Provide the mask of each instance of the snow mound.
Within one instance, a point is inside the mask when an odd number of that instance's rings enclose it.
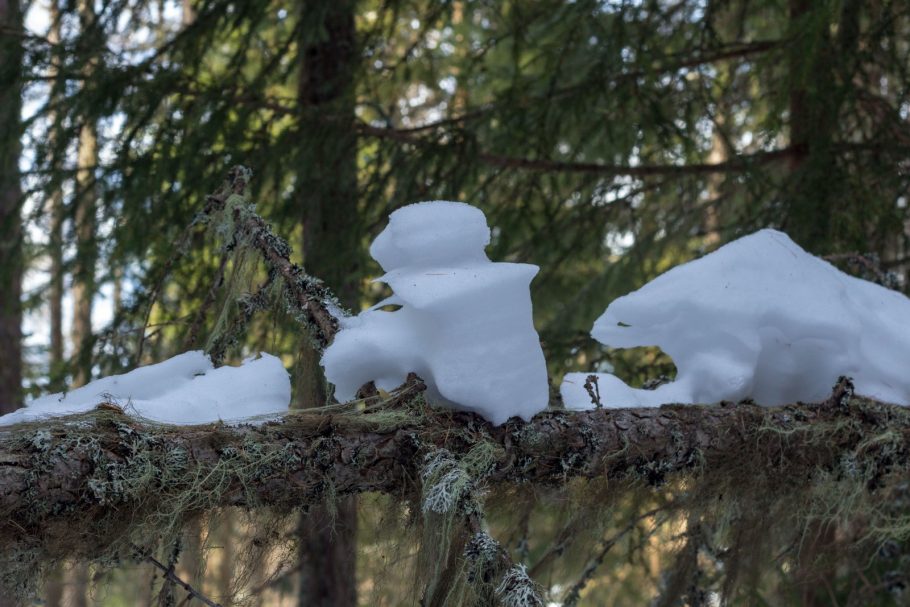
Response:
[[[249,358],[240,366],[214,368],[208,356],[200,351],[189,351],[160,363],[138,368],[125,374],[105,377],[68,392],[44,396],[13,412],[0,417],[0,426],[90,411],[102,402],[112,403],[122,407],[127,414],[163,423],[186,425],[220,422],[235,422],[258,416],[273,416],[287,411],[290,400],[290,382],[288,374],[277,357],[263,353],[258,359]]]
[[[354,317],[341,319],[341,329],[322,357],[327,379],[334,384],[338,401],[352,400],[361,386],[373,380],[379,389],[390,390],[402,384],[409,372],[416,372],[427,384],[427,397],[433,404],[477,412],[498,426],[514,415],[527,420],[548,405],[547,371],[539,339],[533,325],[529,284],[540,268],[530,264],[492,263],[483,252],[491,237],[483,212],[465,203],[434,201],[406,206],[390,214],[389,225],[373,242],[370,252],[387,273],[380,279],[391,287],[395,295]],[[402,306],[394,311],[384,311],[378,308],[392,304]]]
[[[767,406],[826,399],[839,375],[852,377],[858,394],[897,404],[910,405],[910,299],[899,293],[845,274],[828,263],[805,252],[785,234],[772,230],[763,230],[733,242],[704,257],[672,269],[631,294],[615,299],[595,324],[591,334],[605,345],[622,348],[655,345],[673,358],[678,372],[676,380],[652,390],[633,389],[611,374],[596,374],[602,404],[607,407],[656,406],[665,403],[707,403],[748,398]],[[590,373],[569,373],[560,389],[567,408],[588,409],[595,407],[583,384]]]

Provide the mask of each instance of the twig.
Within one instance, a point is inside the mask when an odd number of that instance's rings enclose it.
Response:
[[[851,378],[844,376],[840,376],[832,390],[832,394],[824,403],[826,406],[844,409],[848,408],[855,394],[854,382]]]
[[[597,554],[589,562],[578,581],[569,589],[563,602],[564,606],[571,607],[577,604],[580,598],[580,594],[584,589],[596,570],[602,563],[609,551],[642,520],[658,513],[661,509],[655,508],[638,516],[622,529],[609,538],[601,541]],[[649,537],[659,529],[665,521],[659,521],[645,537]]]
[[[584,385],[584,387],[596,408],[602,408],[603,406],[599,389],[599,380],[597,376],[593,374],[587,376]]]
[[[146,554],[142,549],[137,546],[132,546],[138,553],[142,555],[144,559],[163,572],[166,579],[175,584],[179,585],[188,593],[189,597],[194,598],[211,607],[222,607],[220,604],[213,601],[198,591],[188,583],[184,581],[174,572],[173,567],[167,567],[150,554]]]
[[[862,254],[854,252],[850,253],[823,255],[823,259],[832,263],[844,263],[859,277],[893,290],[900,290],[900,282],[896,273],[882,269],[882,260],[874,253]]]
[[[303,316],[302,320],[310,330],[314,340],[320,350],[330,343],[338,329],[338,321],[329,310],[330,305],[335,305],[336,299],[329,289],[318,279],[308,275],[302,267],[290,261],[291,248],[287,241],[273,233],[269,225],[260,216],[248,209],[242,211],[235,206],[233,212],[234,229],[233,242],[243,240],[256,249],[267,266],[270,275],[276,274],[283,279],[285,294],[289,303]],[[214,193],[208,196],[203,214],[204,219],[223,209],[229,198],[234,194],[242,197],[251,172],[244,167],[236,166],[229,171],[227,181]]]
[[[184,349],[188,350],[193,348],[197,342],[199,332],[206,318],[208,311],[215,302],[218,293],[224,282],[225,271],[228,259],[227,255],[223,254],[214,280],[207,294],[205,299],[197,312],[190,328],[188,335],[184,344]]]
[[[135,363],[140,365],[146,341],[150,335],[146,335],[145,329],[149,327],[152,310],[175,264],[184,254],[195,227],[195,222],[190,224],[172,246],[173,252],[166,262],[149,293],[142,325],[142,329],[139,333],[135,357]]]

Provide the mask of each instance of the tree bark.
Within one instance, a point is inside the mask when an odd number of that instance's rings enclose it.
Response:
[[[97,126],[90,117],[85,117],[79,129],[77,159],[74,202],[74,226],[76,250],[72,280],[73,313],[71,336],[75,359],[71,387],[83,386],[92,379],[92,351],[93,347],[92,314],[93,302],[96,290],[96,272],[97,244],[95,238],[97,191],[95,168],[98,162],[98,141]],[[77,561],[72,565],[70,581],[67,585],[63,602],[74,607],[87,607],[91,580],[89,564],[83,561]],[[80,0],[77,7],[82,38],[92,40],[96,17],[92,0]],[[91,69],[86,69],[86,76],[91,78]]]
[[[72,291],[74,307],[73,313],[72,340],[76,359],[72,387],[84,385],[91,379],[92,359],[92,327],[91,320],[93,299],[96,291],[95,276],[95,265],[97,254],[97,244],[95,240],[95,220],[97,202],[95,168],[98,158],[97,126],[89,118],[79,129],[77,164],[80,169],[76,174],[75,213],[76,257],[74,265]],[[96,19],[92,3],[88,0],[81,0],[78,6],[82,35],[88,37]]]
[[[0,362],[0,414],[12,411],[21,404],[22,363],[21,328],[21,276],[23,267],[20,207],[22,200],[19,170],[21,123],[20,119],[22,54],[21,38],[15,33],[22,29],[22,15],[18,0],[0,0]]]
[[[62,184],[56,184],[49,200],[50,229],[49,240],[50,273],[49,304],[50,338],[48,383],[49,392],[61,392],[65,387],[63,382],[65,374],[63,324],[64,270],[64,235],[63,231],[65,212]],[[43,590],[46,607],[61,607],[64,595],[64,571],[61,565],[56,565],[46,577]],[[47,39],[52,46],[61,43],[61,16],[57,0],[51,0],[49,7],[50,26]],[[55,52],[51,64],[51,76],[59,74],[60,56]],[[51,94],[56,99],[60,97],[56,94],[58,83],[55,83]],[[49,145],[52,155],[57,153],[57,145]],[[55,162],[55,170],[60,167],[60,162]],[[51,137],[56,138],[56,133],[52,132]],[[51,122],[57,121],[52,117]]]
[[[73,308],[72,340],[75,357],[74,372],[72,386],[76,387],[86,384],[91,378],[92,356],[92,328],[91,319],[93,299],[95,292],[95,269],[96,245],[94,237],[95,229],[95,208],[96,204],[94,176],[93,169],[84,169],[77,172],[75,217],[76,251],[72,284]],[[95,124],[83,124],[80,130],[78,160],[79,166],[94,166],[97,160],[97,136]]]
[[[419,495],[418,480],[423,455],[444,447],[459,458],[483,441],[493,444],[496,454],[484,483],[561,486],[576,478],[634,478],[657,486],[680,472],[696,477],[760,465],[762,480],[801,490],[814,471],[835,469],[844,457],[858,458],[858,468],[873,461],[891,473],[908,476],[908,462],[903,460],[910,451],[910,412],[905,408],[848,397],[841,391],[822,404],[766,408],[752,405],[676,406],[636,409],[600,409],[582,412],[546,411],[526,424],[515,419],[497,428],[473,414],[400,403],[378,414],[297,412],[280,421],[257,426],[223,426],[171,427],[145,424],[118,413],[99,411],[82,417],[78,425],[66,418],[5,429],[0,435],[0,552],[11,550],[17,542],[50,547],[63,539],[75,554],[54,556],[93,557],[124,539],[116,529],[132,529],[147,513],[159,513],[189,492],[205,490],[205,509],[225,506],[295,508],[321,504],[329,494],[338,498],[372,491],[404,497]],[[130,478],[131,466],[160,471],[126,487],[114,481]],[[193,486],[193,479],[211,478],[213,469],[219,473],[217,488]],[[891,443],[878,449],[869,444],[868,438],[887,434]],[[106,534],[82,533],[103,524]],[[388,412],[401,412],[397,423],[389,423]]]
[[[49,298],[50,336],[49,366],[50,388],[52,392],[61,391],[64,387],[61,382],[64,372],[63,307],[64,283],[63,229],[65,212],[62,187],[58,183],[50,197],[50,215],[51,221],[49,243],[51,268]],[[53,0],[49,7],[49,17],[51,22],[48,34],[48,43],[57,44],[61,41],[60,11],[57,0]],[[56,75],[59,58],[57,54],[52,62],[52,75]],[[51,145],[52,153],[56,153],[56,145]]]
[[[357,218],[357,182],[354,80],[353,75],[356,59],[356,37],[353,2],[349,0],[308,5],[302,9],[301,18],[304,22],[300,44],[298,99],[302,140],[298,190],[300,207],[303,213],[303,251],[305,267],[323,278],[345,306],[356,307],[362,235]],[[339,502],[332,512],[318,504],[302,515],[299,528],[301,581],[298,604],[302,607],[354,607],[356,603],[356,538],[357,514],[354,497]],[[303,404],[323,404],[327,401],[326,384],[319,362],[319,353],[307,344],[302,344],[298,401]]]

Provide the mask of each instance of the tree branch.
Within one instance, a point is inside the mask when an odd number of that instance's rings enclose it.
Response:
[[[260,426],[165,427],[149,425],[110,411],[5,429],[0,436],[0,553],[19,543],[51,547],[55,542],[103,523],[108,531],[75,548],[84,557],[96,556],[121,539],[110,527],[126,529],[144,517],[165,521],[221,506],[297,508],[322,502],[330,491],[333,497],[369,492],[417,496],[415,483],[422,454],[442,447],[461,457],[482,441],[490,441],[499,454],[485,482],[491,485],[525,483],[559,486],[574,478],[632,478],[655,486],[680,473],[698,476],[762,465],[762,478],[799,488],[814,469],[833,469],[844,456],[871,461],[880,468],[907,473],[907,461],[884,460],[880,450],[862,442],[871,437],[889,434],[889,453],[910,453],[907,409],[852,397],[842,389],[823,404],[767,408],[750,405],[674,406],[646,409],[600,409],[582,412],[546,411],[527,424],[516,420],[495,428],[477,416],[406,402],[372,412],[329,413],[309,410]]]
[[[549,172],[585,173],[618,176],[642,177],[672,175],[701,175],[705,174],[745,172],[759,165],[790,157],[796,150],[790,146],[776,150],[765,151],[734,157],[724,162],[714,163],[698,163],[646,165],[625,165],[589,162],[572,162],[543,159],[533,159],[499,155],[480,151],[476,156],[483,163],[494,167]],[[430,142],[425,138],[412,135],[411,131],[379,127],[361,123],[357,125],[358,132],[363,135],[393,140],[416,145],[425,145]]]
[[[176,575],[173,566],[167,567],[153,556],[149,554],[143,554],[144,559],[164,573],[164,577],[169,581],[183,588],[188,594],[188,598],[195,598],[210,607],[222,607],[220,604],[213,601]],[[141,551],[140,547],[136,547],[137,550]]]
[[[748,171],[757,165],[764,164],[786,158],[794,153],[794,148],[786,147],[781,149],[738,156],[726,161],[715,163],[689,163],[677,165],[670,164],[660,165],[620,165],[601,163],[570,162],[502,156],[485,153],[479,154],[479,158],[487,164],[496,167],[548,172],[590,173],[611,176],[643,177],[671,175],[700,175],[718,173],[734,173]]]
[[[318,279],[307,274],[302,267],[290,261],[291,248],[287,241],[273,233],[263,218],[256,214],[248,206],[237,205],[227,209],[227,203],[232,195],[242,196],[252,173],[246,168],[238,166],[231,169],[226,182],[214,193],[207,197],[203,218],[207,221],[220,211],[230,210],[233,226],[232,242],[227,244],[228,249],[243,241],[255,248],[268,268],[270,275],[276,274],[282,278],[286,300],[295,309],[304,325],[309,329],[316,344],[320,350],[330,343],[338,329],[338,322],[330,310],[330,306],[342,310],[331,291]]]

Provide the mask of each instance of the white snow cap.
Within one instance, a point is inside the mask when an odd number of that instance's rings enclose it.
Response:
[[[591,334],[605,345],[622,348],[656,344],[673,359],[677,367],[677,379],[654,390],[633,389],[611,374],[597,374],[602,405],[607,407],[654,406],[665,403],[707,403],[748,398],[767,406],[826,399],[839,375],[852,376],[857,393],[891,403],[910,406],[910,300],[903,294],[843,273],[830,264],[805,252],[784,233],[768,229],[743,237],[702,258],[674,268],[632,293],[614,300],[595,324]],[[560,389],[567,408],[588,409],[595,407],[583,385],[588,373],[569,373]]]
[[[361,386],[373,380],[380,389],[391,390],[404,382],[408,372],[416,372],[427,384],[427,398],[434,404],[476,412],[498,425],[515,415],[527,420],[548,406],[547,370],[539,339],[533,325],[529,284],[540,268],[530,264],[492,263],[483,251],[491,236],[481,210],[463,203],[438,201],[410,205],[394,211],[385,230],[376,239],[369,250],[387,273],[380,280],[390,285],[395,295],[353,318],[341,319],[342,328],[321,358],[328,380],[333,383],[338,401],[352,400]],[[391,312],[376,309],[390,303],[402,306]]]
[[[225,366],[216,369],[207,355],[200,351],[191,351],[176,356],[163,362],[138,368],[125,374],[102,378],[69,392],[44,396],[13,412],[0,417],[0,426],[90,411],[100,403],[109,402],[121,406],[127,414],[163,423],[186,425],[225,422],[237,422],[257,416],[273,416],[287,411],[290,400],[290,382],[288,374],[277,357],[264,353],[258,358],[247,358],[240,367]]]

